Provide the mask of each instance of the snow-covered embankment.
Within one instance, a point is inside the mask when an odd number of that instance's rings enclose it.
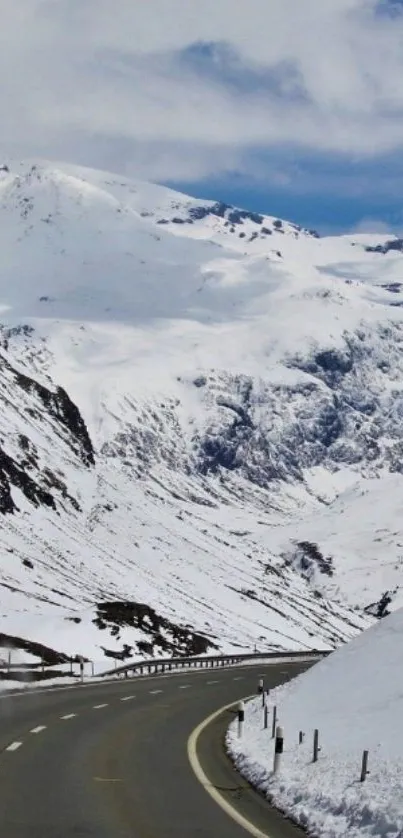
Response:
[[[269,699],[270,714],[268,730],[263,730],[263,714],[261,698],[247,703],[242,740],[237,738],[237,722],[231,725],[227,737],[227,746],[239,770],[280,808],[312,834],[326,838],[332,838],[336,836],[398,838],[403,834],[403,668],[402,664],[403,610],[399,610],[370,629],[293,681],[271,692]],[[280,771],[274,778],[272,774],[274,742],[271,738],[271,713],[273,705],[277,705],[278,721],[284,728],[284,752]],[[319,730],[321,748],[317,764],[312,762],[314,728]],[[362,753],[369,749],[369,773],[364,782],[360,782]],[[305,735],[303,745],[298,745],[300,729]]]

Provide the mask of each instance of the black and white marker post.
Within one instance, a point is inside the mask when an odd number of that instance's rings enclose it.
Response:
[[[238,705],[238,738],[242,738],[243,729],[245,714],[245,705],[243,701],[240,701]]]
[[[264,683],[263,678],[261,678],[258,683],[258,694],[260,695],[264,695]]]
[[[282,726],[277,726],[276,732],[274,757],[273,772],[276,775],[280,769],[281,765],[281,760],[283,752],[284,746],[284,732]]]
[[[272,732],[271,739],[275,738],[276,727],[277,721],[277,709],[276,705],[273,706],[272,717]]]

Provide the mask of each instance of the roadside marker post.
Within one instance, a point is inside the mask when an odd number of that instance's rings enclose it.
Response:
[[[313,761],[314,763],[318,761],[318,755],[320,750],[321,750],[319,746],[319,733],[318,728],[314,730],[313,752]]]
[[[368,769],[368,757],[369,753],[367,749],[363,751],[362,762],[360,780],[360,782],[364,782],[366,778],[366,776],[370,773]]]
[[[275,738],[276,729],[277,717],[277,708],[275,705],[273,708],[272,727],[272,734],[271,739]]]
[[[282,756],[284,748],[284,732],[283,727],[279,726],[276,728],[275,747],[274,756],[273,773],[276,774],[280,771]]]
[[[245,705],[243,701],[240,701],[238,707],[238,738],[242,738],[244,721],[245,717]]]

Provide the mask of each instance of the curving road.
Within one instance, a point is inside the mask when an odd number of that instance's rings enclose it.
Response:
[[[221,707],[255,692],[258,678],[264,675],[266,686],[275,686],[310,665],[294,663],[197,672],[45,691],[20,696],[0,697],[0,834],[10,838],[176,838],[245,838],[247,832],[237,823],[207,794],[190,767],[186,748],[189,736],[202,720]],[[232,711],[227,710],[210,724],[199,737],[197,748],[198,759],[210,782],[231,805],[270,838],[294,838],[302,833],[270,808],[233,769],[222,748],[222,739]]]

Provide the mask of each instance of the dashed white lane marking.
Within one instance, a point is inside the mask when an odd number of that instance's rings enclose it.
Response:
[[[219,683],[218,680],[212,680],[207,682],[207,685],[211,685],[214,684]]]
[[[185,689],[190,688],[191,685],[181,685],[180,684],[179,689]]]
[[[163,692],[163,690],[159,689],[155,690],[150,691],[150,694],[153,695],[159,694]]]
[[[42,726],[38,726],[30,730],[30,733],[35,734],[37,734],[41,732],[46,729],[46,726],[40,725]]]
[[[128,701],[133,699],[136,697],[133,695],[131,696],[126,696],[121,698],[120,700],[123,701]]]
[[[234,681],[238,681],[243,680],[243,676],[238,676],[240,677],[234,677],[233,679]]]
[[[95,705],[94,704],[93,709],[102,709],[108,706],[108,704],[106,703],[101,703],[103,704]]]
[[[15,751],[21,747],[23,743],[18,741],[15,741],[8,746],[6,747],[6,751]]]
[[[76,717],[77,714],[73,713],[69,714],[67,714],[61,717],[59,717],[63,720],[68,720],[73,718]]]

